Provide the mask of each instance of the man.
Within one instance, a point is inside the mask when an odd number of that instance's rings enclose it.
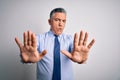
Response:
[[[80,64],[85,62],[87,60],[90,49],[94,43],[95,42],[94,38],[88,45],[86,45],[88,38],[88,34],[86,31],[85,34],[82,30],[79,37],[77,33],[75,33],[74,37],[74,41],[71,36],[63,33],[66,21],[66,11],[62,8],[56,8],[52,10],[50,14],[50,18],[48,21],[50,25],[50,31],[47,32],[42,34],[36,35],[31,31],[24,32],[24,45],[20,42],[18,38],[15,38],[15,40],[20,49],[20,53],[22,61],[25,63],[37,63],[37,80],[73,80],[72,64],[71,61],[75,62]]]

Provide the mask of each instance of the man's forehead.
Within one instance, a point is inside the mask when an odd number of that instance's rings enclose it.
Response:
[[[62,12],[55,12],[57,13],[53,13],[55,14],[51,17],[56,18],[62,18],[66,19],[66,14]]]

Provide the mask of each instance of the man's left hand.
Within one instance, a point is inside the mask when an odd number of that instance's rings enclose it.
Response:
[[[92,40],[87,46],[88,34],[86,31],[84,35],[83,30],[82,32],[81,30],[80,35],[78,40],[78,35],[79,34],[75,33],[74,38],[74,43],[73,52],[71,53],[67,52],[69,51],[63,50],[61,52],[73,61],[76,62],[80,64],[85,62],[88,58],[88,54],[90,50],[90,49],[93,45],[95,42],[95,41],[93,38]]]

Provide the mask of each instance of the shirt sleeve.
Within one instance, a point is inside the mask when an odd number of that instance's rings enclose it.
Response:
[[[70,41],[69,46],[69,52],[71,53],[73,50],[73,38],[70,34],[69,39],[69,43]]]
[[[40,34],[37,34],[36,36],[37,48],[37,49],[40,54]]]

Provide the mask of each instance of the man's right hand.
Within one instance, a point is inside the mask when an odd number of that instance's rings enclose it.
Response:
[[[48,52],[45,50],[40,53],[37,51],[37,45],[36,38],[35,34],[30,31],[24,32],[24,36],[23,34],[24,40],[24,45],[20,42],[18,38],[16,36],[15,40],[20,50],[20,54],[21,58],[24,63],[35,63],[42,59],[42,57]]]

